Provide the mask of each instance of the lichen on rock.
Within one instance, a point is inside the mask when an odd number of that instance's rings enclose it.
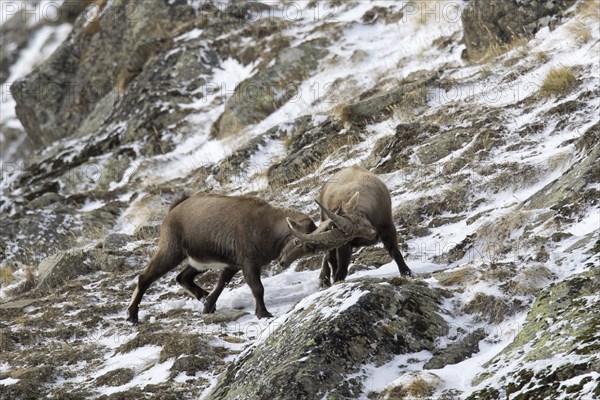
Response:
[[[246,350],[224,373],[210,395],[213,399],[246,398],[262,398],[279,399],[328,397],[342,399],[353,399],[364,389],[359,379],[349,381],[344,378],[351,374],[360,373],[362,365],[366,363],[382,364],[390,360],[393,355],[432,349],[437,338],[447,332],[448,326],[439,313],[441,297],[435,290],[418,281],[404,281],[399,287],[382,280],[360,280],[339,284],[300,301],[290,313],[273,323],[278,328],[257,345]]]

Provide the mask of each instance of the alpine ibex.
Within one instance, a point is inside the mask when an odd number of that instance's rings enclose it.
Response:
[[[331,285],[331,277],[334,282],[343,281],[347,275],[353,248],[372,245],[381,241],[397,264],[401,274],[412,276],[412,272],[406,264],[398,247],[397,234],[392,217],[391,198],[388,188],[377,176],[363,168],[355,165],[341,170],[334,175],[324,186],[321,190],[318,203],[321,208],[321,221],[331,220],[340,231],[342,236],[352,239],[336,248],[329,250],[323,259],[321,273],[319,278],[321,287],[327,287]],[[312,235],[298,231],[293,234],[308,242],[312,240]],[[369,228],[374,234],[368,235]]]
[[[176,267],[187,257],[188,264],[175,280],[189,293],[199,300],[205,298],[204,313],[214,312],[216,301],[224,288],[240,269],[253,294],[258,318],[271,317],[265,306],[263,296],[264,290],[260,277],[260,269],[276,258],[284,268],[302,256],[338,246],[348,240],[340,237],[340,231],[332,228],[331,223],[325,223],[318,229],[308,215],[292,210],[273,207],[260,198],[248,196],[228,196],[212,194],[204,194],[191,197],[184,197],[175,202],[163,222],[157,251],[144,271],[139,277],[128,311],[128,321],[137,322],[139,304],[145,292],[152,283]],[[218,282],[210,294],[194,283],[194,278],[209,269],[222,270]],[[291,225],[299,233],[313,233],[313,239],[306,241],[300,240],[292,234]]]

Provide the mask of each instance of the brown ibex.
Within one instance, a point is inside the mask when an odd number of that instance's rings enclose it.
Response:
[[[229,282],[240,269],[253,294],[258,318],[271,317],[265,306],[263,296],[264,290],[260,277],[260,269],[276,258],[284,268],[302,256],[338,246],[348,240],[340,237],[340,231],[331,228],[332,223],[324,223],[318,230],[310,217],[298,211],[273,207],[260,198],[248,196],[229,196],[210,194],[204,194],[191,197],[184,197],[175,202],[163,222],[157,251],[144,271],[139,277],[128,311],[128,321],[137,322],[139,304],[145,292],[153,282],[175,268],[187,258],[188,264],[176,278],[177,282],[189,293],[199,300],[205,298],[204,313],[214,312],[217,299]],[[217,284],[210,294],[194,283],[194,278],[208,269],[220,269],[221,273]],[[312,239],[307,241],[300,240],[292,234],[291,225],[298,233],[313,233]]]
[[[381,241],[396,263],[402,275],[412,276],[412,272],[405,262],[399,249],[396,229],[392,218],[391,197],[388,188],[376,175],[357,165],[340,170],[325,185],[321,190],[318,203],[321,208],[321,221],[331,220],[344,236],[352,239],[339,247],[329,250],[323,259],[321,273],[319,278],[321,287],[327,287],[331,285],[331,277],[334,282],[343,281],[347,275],[353,248],[372,245]],[[295,232],[296,236],[308,242],[312,240],[311,234]],[[375,230],[371,236],[365,233],[368,229]]]

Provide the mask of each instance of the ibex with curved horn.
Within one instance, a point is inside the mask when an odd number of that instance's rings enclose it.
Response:
[[[145,292],[153,282],[175,268],[187,258],[188,264],[175,279],[186,291],[199,300],[205,298],[204,313],[214,312],[216,301],[227,283],[241,270],[254,295],[257,318],[271,317],[264,303],[264,290],[260,277],[261,268],[276,258],[282,266],[287,267],[296,259],[340,244],[339,231],[329,230],[331,223],[325,223],[318,229],[308,215],[292,210],[273,207],[260,198],[248,196],[227,196],[211,194],[184,197],[173,204],[162,225],[157,252],[139,278],[128,311],[128,321],[137,322],[139,304]],[[209,269],[222,270],[218,282],[210,294],[194,283],[194,278]],[[313,233],[315,240],[302,241],[292,234],[290,223],[299,234]]]
[[[331,247],[323,259],[320,280],[321,287],[328,287],[333,282],[343,281],[347,275],[353,248],[372,245],[381,241],[396,263],[402,275],[412,276],[412,272],[406,264],[398,246],[397,232],[392,218],[391,197],[388,188],[377,176],[363,168],[357,165],[340,170],[323,187],[317,202],[321,209],[322,226],[327,221],[331,221],[337,229],[332,232],[318,233],[330,239],[331,244],[337,239],[339,246]],[[313,234],[307,234],[297,229],[292,232],[307,243],[320,241]],[[335,236],[334,231],[339,231]]]

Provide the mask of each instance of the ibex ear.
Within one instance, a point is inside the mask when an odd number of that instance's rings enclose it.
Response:
[[[358,203],[359,197],[359,192],[357,191],[351,198],[351,199],[342,206],[342,209],[345,214],[350,214],[354,213],[355,210]]]
[[[295,231],[303,232],[304,229],[303,228],[298,222],[288,217],[286,219],[288,225],[292,231],[292,232]]]

